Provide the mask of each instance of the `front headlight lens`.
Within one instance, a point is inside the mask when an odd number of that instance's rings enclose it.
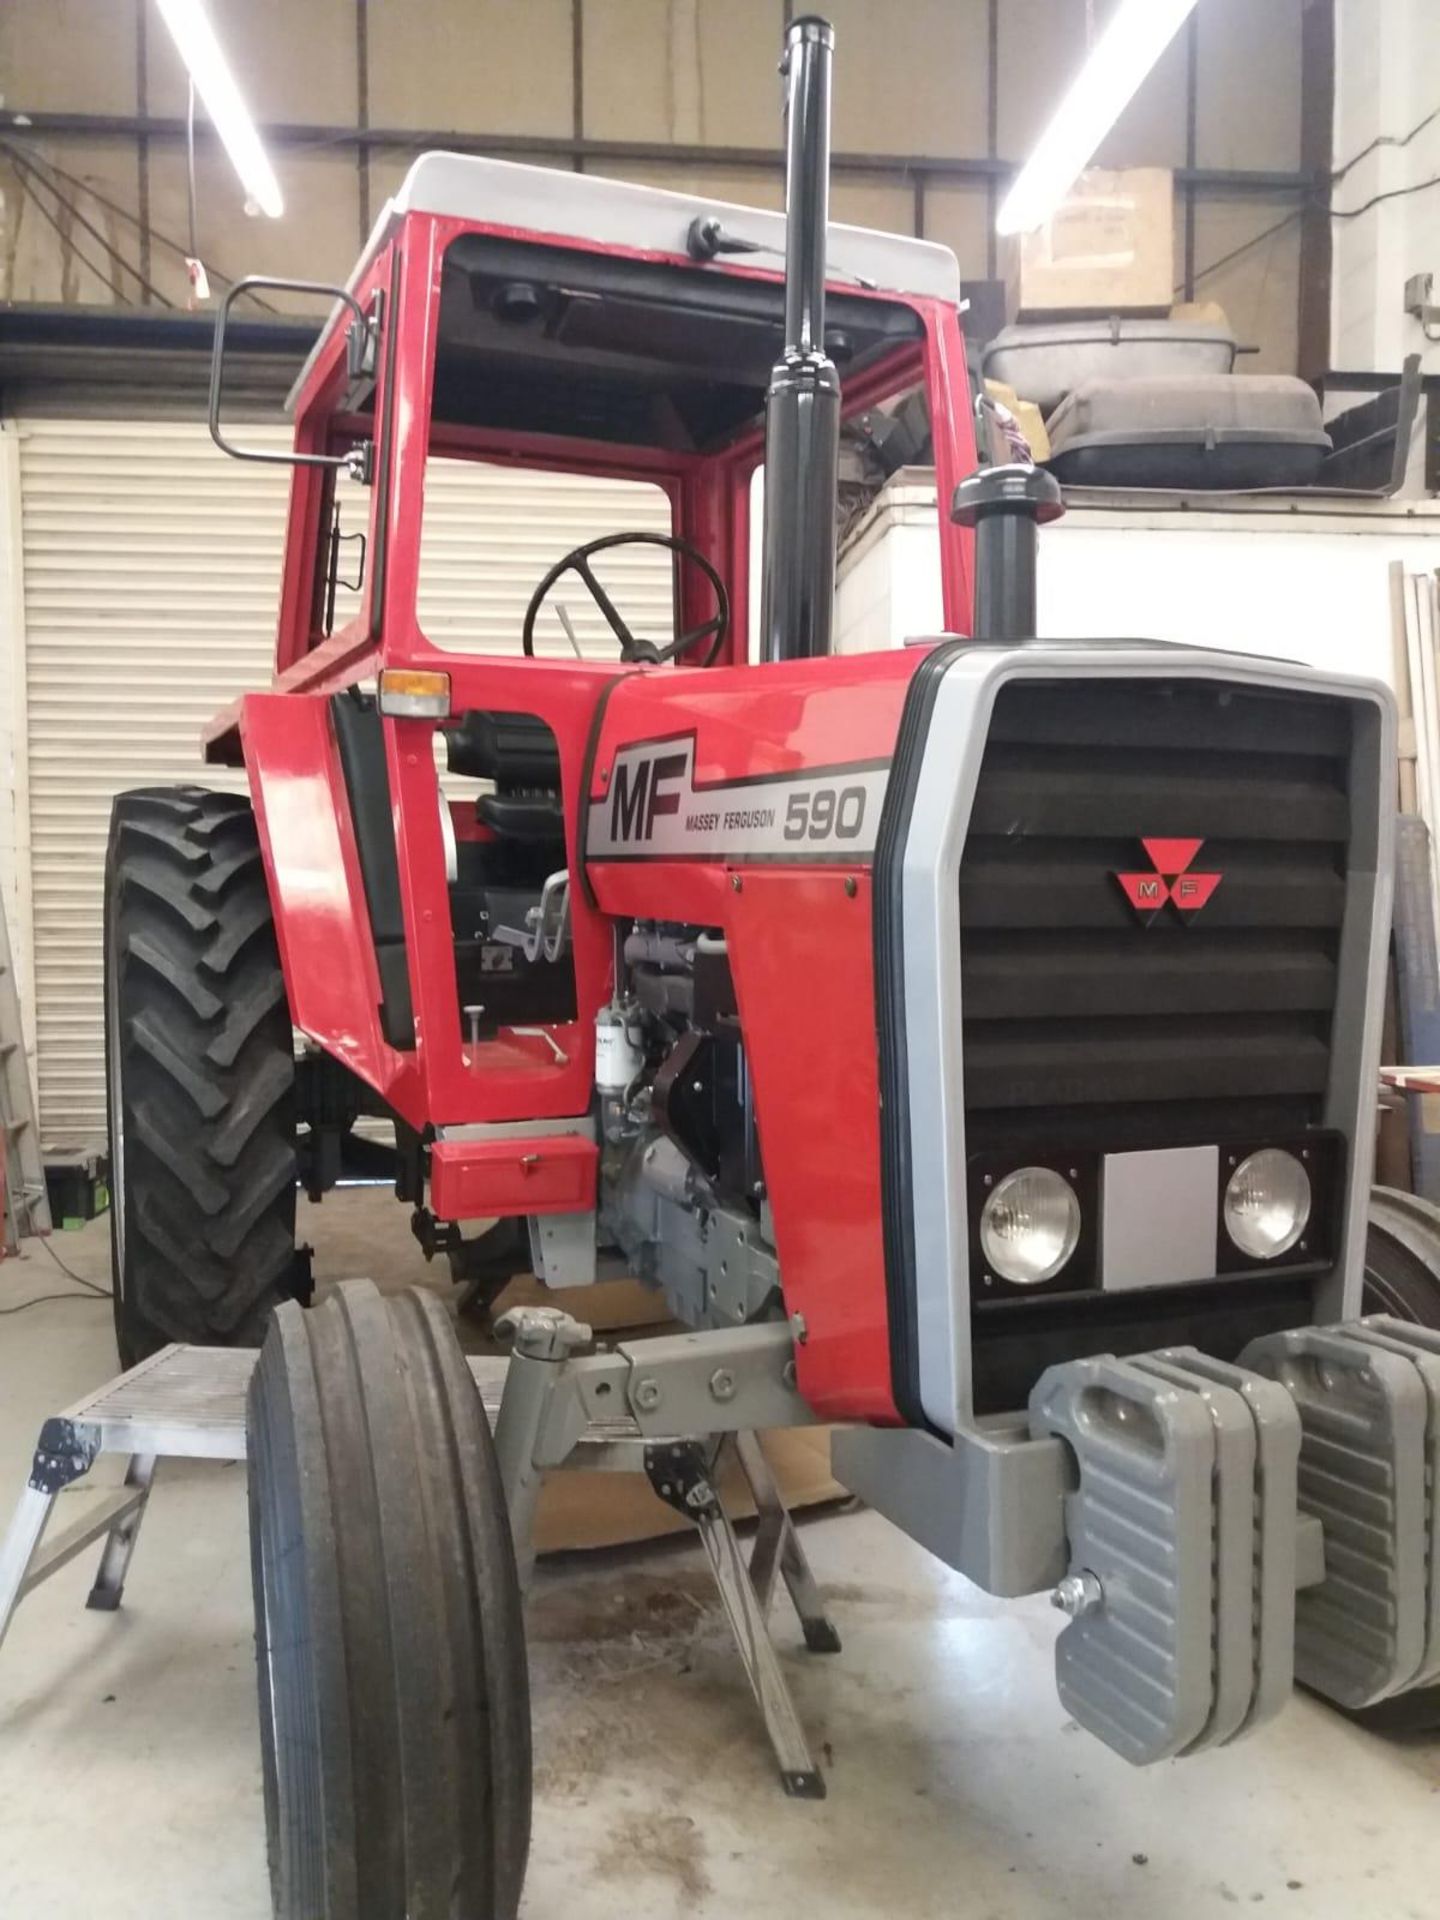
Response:
[[[985,1260],[998,1276],[1017,1285],[1039,1284],[1056,1277],[1073,1255],[1081,1232],[1081,1212],[1076,1193],[1063,1176],[1049,1168],[1029,1167],[1012,1172],[998,1182],[983,1204],[980,1222],[980,1241]]]
[[[1252,1154],[1237,1167],[1226,1185],[1223,1206],[1224,1225],[1234,1245],[1245,1254],[1259,1260],[1272,1260],[1293,1248],[1303,1235],[1311,1214],[1312,1192],[1308,1174],[1298,1158],[1284,1149],[1268,1148]]]

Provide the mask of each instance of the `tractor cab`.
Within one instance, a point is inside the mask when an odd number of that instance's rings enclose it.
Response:
[[[291,392],[295,437],[295,466],[276,666],[287,687],[332,678],[339,661],[378,647],[390,659],[424,652],[431,641],[416,613],[416,569],[423,526],[423,468],[437,458],[649,482],[668,495],[678,577],[675,657],[689,666],[746,660],[752,481],[764,462],[766,392],[785,343],[784,216],[620,182],[477,157],[432,152],[418,159],[384,213]],[[847,422],[918,392],[929,413],[942,498],[973,465],[956,262],[943,246],[836,224],[830,228],[823,349],[837,368]],[[967,536],[946,524],[941,533],[947,627],[968,626]],[[647,659],[615,604],[599,606],[621,660]],[[535,649],[532,617],[505,650],[569,650],[553,617]],[[335,619],[337,599],[360,565],[350,544],[364,534],[363,580],[348,618]],[[219,367],[226,316],[235,297],[273,282],[251,278],[230,291],[219,314]],[[346,498],[337,540],[335,506],[357,476],[368,491],[362,502]],[[218,376],[211,423],[226,451],[238,451],[220,425]]]
[[[221,421],[225,319],[253,279],[230,291],[219,312],[211,429],[226,451],[291,462],[292,480],[272,705],[254,695],[216,718],[205,747],[211,761],[250,762],[244,735],[269,724],[317,726],[354,819],[378,971],[374,1034],[315,1010],[304,1023],[415,1123],[435,1115],[434,1078],[448,1081],[441,1112],[448,1121],[516,1118],[544,1081],[556,1113],[582,1106],[580,1027],[605,997],[609,936],[566,877],[577,865],[564,792],[581,783],[593,716],[610,680],[638,669],[742,666],[759,651],[758,538],[764,484],[767,395],[788,339],[783,216],[584,175],[436,152],[419,158],[384,213],[293,388],[294,454],[265,456],[235,445]],[[888,406],[906,400],[928,413],[943,498],[973,463],[956,261],[942,246],[838,225],[829,227],[822,352],[837,374],[840,418],[858,435]],[[427,607],[427,480],[465,467],[613,482],[616,523],[592,540],[508,556],[496,589],[506,617],[480,636]],[[413,839],[438,822],[452,935],[429,967],[405,963],[431,932],[411,865],[391,852],[385,719],[418,722],[402,781],[439,788],[415,799]],[[946,520],[939,527],[947,624],[968,627],[970,534]],[[427,1035],[430,1093],[415,1099],[417,1014]],[[831,470],[821,508],[833,557],[837,486]],[[353,950],[370,944],[337,920],[326,937]],[[324,694],[332,723],[289,699]]]

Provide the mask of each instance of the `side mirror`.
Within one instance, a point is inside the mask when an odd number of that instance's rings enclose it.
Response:
[[[346,470],[355,479],[367,485],[372,477],[373,443],[368,441],[340,455],[281,452],[237,445],[226,438],[220,424],[226,330],[232,304],[240,296],[252,290],[266,289],[332,296],[349,308],[352,317],[346,331],[346,368],[351,380],[374,376],[378,365],[378,346],[382,295],[376,294],[374,314],[367,316],[354,296],[344,288],[304,280],[258,275],[242,278],[227,289],[217,309],[209,391],[208,424],[212,439],[222,451],[234,458],[269,464],[297,465]]]

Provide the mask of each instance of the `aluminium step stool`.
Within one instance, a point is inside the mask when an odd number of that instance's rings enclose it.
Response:
[[[246,1394],[257,1355],[251,1350],[171,1345],[43,1423],[26,1488],[0,1544],[0,1644],[22,1598],[96,1542],[104,1541],[87,1607],[117,1609],[160,1458],[242,1460],[247,1456]],[[644,1441],[632,1420],[611,1418],[592,1424],[568,1465],[591,1470],[647,1473],[656,1494],[696,1525],[735,1643],[765,1724],[786,1792],[803,1797],[822,1797],[825,1791],[769,1633],[767,1617],[777,1574],[784,1580],[812,1652],[838,1651],[840,1646],[757,1434]],[[96,1496],[77,1520],[45,1539],[58,1495],[82,1479],[102,1453],[127,1457],[124,1485]],[[755,1502],[758,1523],[748,1563],[716,1488],[725,1447],[732,1446]],[[491,1425],[495,1424],[510,1362],[506,1357],[479,1356],[468,1359]]]

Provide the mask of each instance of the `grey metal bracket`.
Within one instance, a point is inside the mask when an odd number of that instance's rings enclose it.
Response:
[[[622,1343],[609,1353],[582,1355],[591,1331],[555,1308],[522,1308],[501,1317],[496,1329],[515,1341],[495,1426],[496,1448],[522,1582],[533,1567],[534,1518],[545,1471],[557,1467],[644,1471],[657,1495],[696,1527],[788,1794],[820,1798],[825,1792],[767,1630],[766,1619],[777,1567],[800,1617],[807,1648],[835,1652],[840,1645],[753,1427],[809,1424],[814,1418],[796,1391],[791,1330],[781,1323]],[[731,1437],[760,1515],[755,1544],[748,1567],[716,1487],[716,1463]]]
[[[1130,1363],[1105,1356],[1063,1363],[1043,1374],[1029,1400],[1032,1431],[1064,1438],[1078,1462],[1078,1484],[1064,1498],[1072,1571],[1055,1596],[1073,1617],[1056,1644],[1056,1681],[1062,1703],[1076,1721],[1134,1764],[1146,1764],[1181,1753],[1204,1734],[1212,1712],[1212,1522],[1216,1443],[1211,1415],[1198,1393],[1178,1388]]]
[[[1347,1327],[1296,1329],[1264,1336],[1245,1349],[1240,1364],[1280,1383],[1296,1403],[1302,1431],[1298,1479],[1298,1509],[1320,1520],[1325,1537],[1325,1579],[1296,1594],[1295,1671],[1301,1681],[1347,1708],[1364,1707],[1413,1682],[1426,1652],[1428,1527],[1425,1451],[1429,1406],[1426,1384],[1410,1358],[1377,1346]]]
[[[620,1342],[613,1351],[628,1368],[625,1389],[627,1408],[642,1432],[661,1435],[679,1432],[732,1432],[815,1424],[815,1416],[798,1392],[794,1361],[794,1335],[788,1323],[781,1321]]]
[[[823,1775],[815,1764],[768,1631],[765,1606],[715,1485],[711,1450],[695,1439],[653,1443],[645,1448],[645,1471],[658,1497],[696,1526],[756,1702],[762,1713],[786,1793],[796,1797],[824,1798],[826,1790]]]

